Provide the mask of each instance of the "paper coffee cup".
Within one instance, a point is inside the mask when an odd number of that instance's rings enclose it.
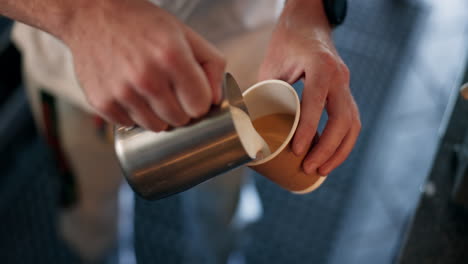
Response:
[[[267,80],[258,83],[247,89],[243,94],[244,100],[249,110],[250,116],[253,122],[259,118],[274,114],[289,114],[294,116],[294,121],[290,127],[281,129],[289,129],[287,136],[279,147],[269,155],[259,160],[254,161],[248,164],[251,168],[282,187],[294,193],[302,194],[310,192],[314,190],[322,184],[327,177],[315,173],[309,174],[305,174],[302,168],[302,163],[307,153],[300,157],[296,156],[292,151],[291,146],[291,142],[298,125],[300,117],[300,101],[296,92],[292,86],[284,81],[276,80]],[[316,133],[314,142],[319,138]]]

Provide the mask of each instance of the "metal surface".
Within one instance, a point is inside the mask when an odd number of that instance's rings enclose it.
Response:
[[[137,127],[130,128],[126,127],[120,127],[115,129],[115,149],[125,176],[135,192],[147,199],[159,199],[183,191],[219,174],[244,164],[252,160],[245,150],[239,138],[233,119],[231,110],[233,106],[248,113],[238,86],[230,74],[226,74],[223,87],[226,98],[220,106],[215,108],[205,117],[187,126],[167,131],[156,133]]]

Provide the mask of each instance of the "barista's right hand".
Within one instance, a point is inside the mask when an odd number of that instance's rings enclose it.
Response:
[[[218,103],[221,99],[221,85],[225,64],[224,58],[214,47],[170,14],[145,0],[107,0],[103,1],[81,1],[90,3],[77,9],[65,31],[58,35],[72,51],[75,71],[89,102],[99,114],[109,121],[127,126],[135,124],[154,131],[164,130],[170,125],[175,127],[184,125],[192,118],[196,118],[205,114],[213,103]]]

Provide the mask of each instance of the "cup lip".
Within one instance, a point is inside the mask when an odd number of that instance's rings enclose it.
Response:
[[[309,193],[313,191],[322,185],[322,183],[326,180],[327,176],[320,176],[318,180],[310,186],[305,189],[297,191],[292,191],[292,193],[299,194],[305,194]]]
[[[281,145],[272,153],[267,157],[258,161],[254,160],[248,163],[247,166],[255,166],[263,164],[268,162],[276,157],[288,146],[296,131],[299,121],[301,112],[300,105],[300,100],[298,95],[294,88],[288,83],[282,80],[270,79],[271,80],[266,80],[259,82],[245,90],[242,94],[244,98],[249,92],[250,92],[260,86],[272,84],[280,84],[287,88],[294,96],[295,101],[296,105],[296,112],[294,121],[292,126],[288,135]]]

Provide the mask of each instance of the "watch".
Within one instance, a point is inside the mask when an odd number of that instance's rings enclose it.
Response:
[[[337,26],[338,26],[344,22],[347,12],[347,0],[323,0],[323,4],[327,18],[330,24],[333,28]]]

